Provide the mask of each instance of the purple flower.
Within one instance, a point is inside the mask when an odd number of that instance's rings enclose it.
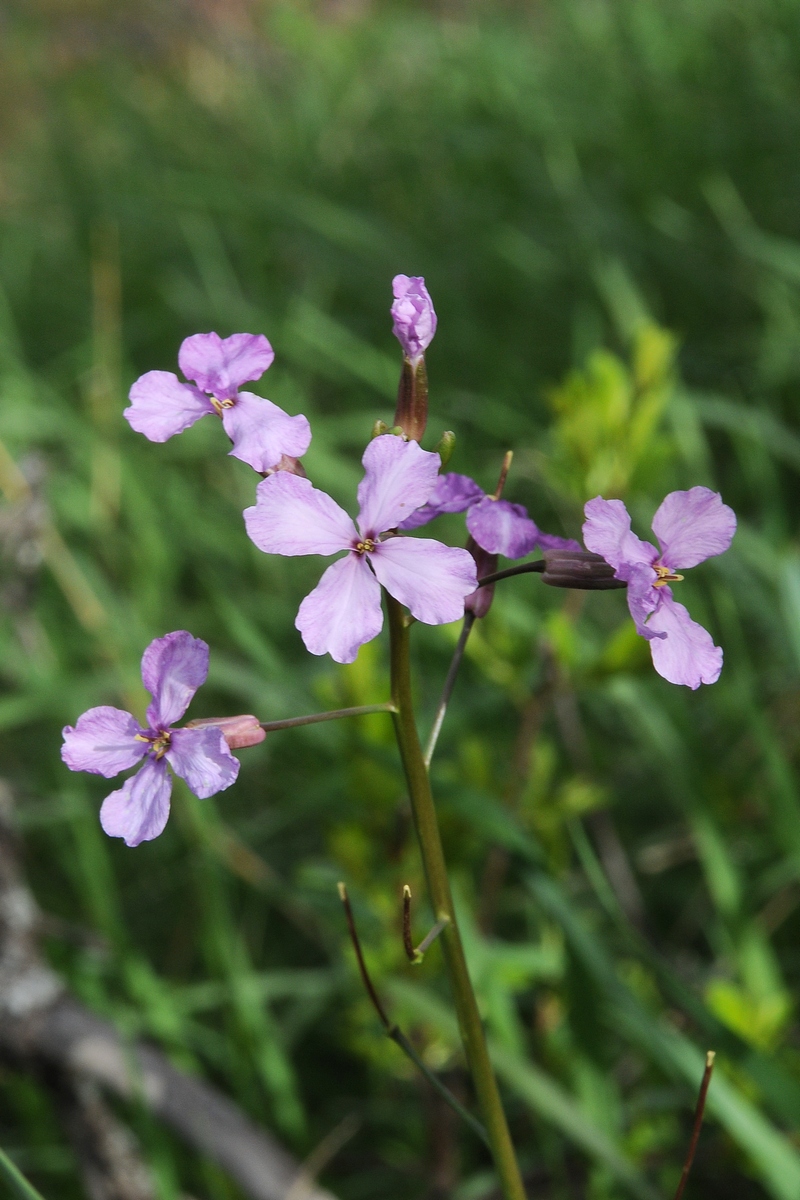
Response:
[[[394,300],[391,309],[393,320],[393,332],[399,341],[405,357],[414,362],[425,352],[433,338],[437,325],[437,318],[423,277],[409,277],[399,273],[392,281]]]
[[[110,778],[144,760],[140,771],[104,799],[99,819],[107,835],[123,838],[129,847],[159,836],[168,819],[172,782],[165,766],[167,762],[199,798],[206,798],[230,786],[238,776],[239,765],[219,727],[170,728],[183,716],[195,692],[207,678],[209,650],[206,643],[183,630],[152,641],[142,657],[142,679],[153,699],[147,710],[147,727],[142,728],[131,714],[110,706],[94,707],[80,716],[75,727],[65,726],[62,759],[71,770],[86,771]]]
[[[669,493],[658,509],[651,524],[661,547],[660,553],[652,544],[640,540],[631,530],[631,519],[622,501],[596,498],[586,503],[583,533],[587,549],[603,556],[615,570],[616,577],[627,582],[628,605],[638,633],[649,641],[654,667],[668,681],[695,689],[702,683],[713,683],[720,677],[723,654],[703,627],[692,621],[685,607],[674,600],[670,584],[684,578],[678,573],[728,549],[736,528],[736,516],[722,501],[720,495],[700,485],[689,490]]]
[[[490,554],[499,554],[511,558],[521,558],[532,552],[537,545],[543,549],[582,549],[576,541],[541,532],[523,506],[489,496],[469,477],[454,473],[440,475],[428,501],[397,527],[404,531],[416,529],[442,514],[467,511],[467,529],[477,545]]]
[[[325,493],[314,488],[309,480],[287,473],[277,473],[258,484],[256,505],[244,511],[249,538],[264,552],[289,555],[349,553],[326,569],[317,587],[303,600],[295,623],[310,653],[329,653],[336,662],[354,662],[359,647],[379,634],[383,623],[380,584],[423,623],[439,624],[457,620],[464,614],[464,598],[475,589],[477,581],[474,561],[466,550],[450,548],[434,540],[393,537],[381,541],[382,534],[397,527],[405,516],[424,503],[435,486],[440,462],[438,454],[423,451],[417,443],[386,434],[372,439],[363,456],[365,475],[358,489],[359,510],[358,529],[348,514]]]
[[[181,382],[172,372],[153,370],[140,377],[129,390],[130,406],[123,411],[132,428],[154,442],[163,442],[188,428],[205,415],[215,413],[221,417],[225,431],[233,444],[231,454],[263,474],[274,467],[283,456],[298,457],[307,451],[311,437],[309,423],[303,415],[292,417],[270,401],[237,389],[245,382],[259,379],[272,363],[275,354],[266,336],[243,333],[224,339],[213,333],[192,335],[183,341],[179,354],[179,365],[184,375],[197,386]]]

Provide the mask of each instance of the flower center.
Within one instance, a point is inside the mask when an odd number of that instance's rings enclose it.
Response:
[[[683,581],[684,576],[674,572],[668,567],[657,563],[652,565],[658,577],[652,586],[657,588],[662,587],[674,582]]]
[[[171,736],[171,731],[167,730],[154,735],[142,734],[135,735],[135,740],[146,742],[150,744],[150,749],[154,753],[156,760],[160,760],[169,748]]]
[[[224,409],[233,407],[235,403],[235,399],[226,399],[220,400],[215,397],[209,397],[211,403],[219,416],[221,417]]]
[[[355,552],[361,555],[372,552],[376,549],[377,542],[375,539],[367,537],[357,542],[354,548]]]

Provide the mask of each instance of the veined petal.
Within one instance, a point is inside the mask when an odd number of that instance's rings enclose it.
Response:
[[[658,593],[664,589],[656,589],[653,585],[657,577],[653,568],[647,565],[639,564],[630,569],[628,578],[627,601],[630,613],[638,633],[649,641],[655,638],[664,638],[666,635],[658,630],[650,623],[646,623],[647,618],[659,605],[662,599]]]
[[[461,512],[484,498],[484,491],[469,477],[454,472],[438,476],[436,484],[427,502],[396,527],[401,530],[409,531],[423,526],[441,514]]]
[[[661,545],[663,562],[674,569],[691,568],[708,558],[722,553],[728,549],[736,529],[737,521],[733,510],[722,502],[720,495],[705,487],[697,486],[685,491],[676,491],[669,494],[658,508],[651,525]]]
[[[99,706],[89,710],[80,716],[75,727],[66,726],[63,730],[64,743],[61,750],[62,759],[71,770],[89,772],[102,775],[108,778],[136,765],[148,750],[148,744],[135,738],[142,733],[141,727],[129,713],[110,706]]]
[[[357,540],[357,531],[351,518],[329,495],[313,487],[309,480],[286,471],[279,471],[260,482],[256,492],[256,505],[243,511],[248,535],[257,547],[265,552],[291,556],[310,554],[329,555],[353,546]]]
[[[539,542],[539,530],[522,505],[486,497],[469,507],[466,520],[468,531],[480,547],[491,554],[499,554],[511,558],[520,558],[530,553]]]
[[[278,464],[283,456],[299,457],[306,453],[311,440],[311,432],[308,420],[304,415],[291,416],[270,401],[247,392],[241,392],[231,407],[223,409],[222,416],[223,425],[234,446],[230,453],[260,472],[267,472]]]
[[[162,833],[168,819],[172,784],[164,761],[150,758],[143,765],[137,774],[126,781],[122,788],[108,795],[100,808],[100,825],[109,836],[123,838],[127,846],[134,847],[145,841],[152,840]]]
[[[266,336],[241,333],[222,339],[214,332],[206,334],[196,334],[184,340],[179,351],[179,365],[186,378],[194,381],[201,390],[210,393],[219,399],[233,399],[243,382],[258,380],[274,361],[274,352]]]
[[[463,617],[465,598],[477,588],[476,560],[466,550],[448,547],[432,539],[394,537],[378,545],[370,557],[376,577],[392,596],[407,607],[415,618],[427,624],[444,624]]]
[[[171,735],[170,744],[165,756],[175,772],[185,780],[191,790],[198,798],[205,799],[231,786],[238,776],[240,761],[233,756],[219,727],[190,728],[174,730]]]
[[[649,629],[666,636],[654,638],[650,643],[653,664],[658,673],[671,683],[685,685],[695,690],[703,683],[708,684],[716,682],[720,675],[723,659],[722,649],[715,646],[710,634],[700,625],[692,620],[686,608],[668,594],[664,596],[647,624]]]
[[[380,632],[383,622],[379,584],[366,562],[365,557],[351,553],[326,569],[318,585],[302,602],[295,623],[308,650],[317,656],[328,652],[335,661],[345,664],[354,661],[360,646],[374,638]]]
[[[616,499],[608,501],[599,496],[585,504],[586,521],[583,526],[584,541],[587,549],[602,556],[614,568],[618,578],[627,579],[631,567],[640,564],[650,564],[659,556],[656,548],[632,534],[630,517],[623,502]]]
[[[153,698],[147,710],[147,718],[153,728],[163,729],[171,725],[183,716],[196,690],[204,683],[208,673],[209,648],[207,644],[186,631],[177,631],[160,638],[154,639],[144,652],[142,660],[142,680]]]
[[[438,454],[424,451],[416,441],[406,441],[395,435],[385,434],[372,439],[362,458],[365,475],[358,488],[359,513],[358,526],[364,536],[375,536],[394,528],[428,500],[436,485],[441,461]]]
[[[208,398],[192,385],[180,382],[173,373],[153,370],[140,377],[132,386],[129,393],[130,405],[122,413],[133,429],[143,434],[153,442],[162,443],[193,425],[200,418],[215,411]]]

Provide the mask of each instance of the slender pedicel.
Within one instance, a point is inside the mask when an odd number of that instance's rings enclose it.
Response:
[[[480,578],[478,584],[479,588],[488,586],[506,578],[527,573],[542,573],[544,582],[552,586],[582,590],[609,590],[627,587],[627,582],[615,577],[614,570],[601,556],[587,551],[557,549],[545,551],[543,558],[512,567]]]
[[[393,713],[397,711],[395,706],[391,701],[379,704],[353,707],[270,722],[261,722],[261,728],[267,732],[270,732],[343,718],[367,715],[378,713]]]
[[[488,1147],[489,1141],[486,1130],[476,1118],[464,1108],[453,1094],[426,1065],[398,1026],[390,1021],[369,975],[364,958],[345,884],[340,881],[337,886],[344,909],[349,933],[364,987],[386,1033],[403,1051],[416,1066],[431,1085]]]
[[[465,614],[461,632],[448,671],[434,721],[427,741],[424,753],[425,768],[429,768],[447,710],[470,633],[476,618],[475,613],[468,610]]]
[[[424,959],[424,955],[449,922],[446,916],[435,923],[429,932],[415,949],[411,932],[411,891],[407,884],[403,886],[403,942],[406,955],[410,962],[415,965],[419,965]]]

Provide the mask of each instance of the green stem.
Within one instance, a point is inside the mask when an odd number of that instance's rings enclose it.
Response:
[[[455,914],[432,793],[414,716],[411,690],[409,634],[401,605],[387,594],[391,649],[391,681],[395,731],[405,774],[431,902],[436,920],[447,922],[441,936],[464,1049],[489,1138],[490,1145],[505,1200],[525,1200],[525,1193],[489,1055],[475,995],[471,983]]]
[[[353,707],[267,722],[260,722],[261,728],[268,732],[273,732],[343,718],[381,713],[392,713],[396,710],[392,702]]]

